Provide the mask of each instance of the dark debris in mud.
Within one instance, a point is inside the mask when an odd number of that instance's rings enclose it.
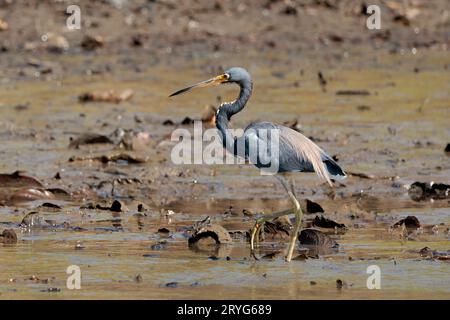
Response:
[[[448,143],[445,148],[444,151],[445,152],[449,154],[450,154],[450,143]]]
[[[124,206],[119,200],[114,200],[110,206],[103,206],[99,204],[98,204],[94,207],[92,206],[88,208],[92,209],[107,210],[114,212],[123,212],[125,207]]]
[[[339,244],[324,233],[318,230],[314,229],[305,229],[300,232],[299,239],[300,244],[304,245],[320,247],[325,248],[330,248],[334,249],[339,247]]]
[[[80,145],[93,144],[112,144],[113,142],[109,137],[104,135],[93,133],[84,133],[75,139],[71,139],[69,146],[69,147],[74,148],[79,148]]]
[[[312,225],[316,227],[325,228],[329,228],[336,229],[334,228],[340,229],[344,229],[346,228],[345,224],[338,223],[321,215],[322,216],[316,216],[313,221]]]
[[[0,174],[0,187],[3,188],[7,188],[30,187],[43,187],[42,183],[40,182],[36,179],[35,178],[23,175],[21,171],[16,171],[11,174]]]
[[[421,257],[425,257],[431,259],[441,260],[446,261],[450,261],[450,250],[444,251],[439,251],[433,250],[428,247],[423,247],[419,252],[419,253]]]
[[[324,209],[319,204],[308,199],[307,198],[304,202],[306,210],[304,211],[309,214],[320,213],[324,213]]]
[[[120,154],[115,154],[96,156],[73,156],[69,158],[69,162],[84,161],[93,161],[91,160],[102,162],[100,163],[119,162],[124,162],[128,164],[143,164],[147,162],[149,158],[144,158],[137,156],[124,153],[118,153]]]
[[[393,226],[394,228],[404,226],[409,229],[416,229],[421,227],[421,225],[417,217],[413,216],[407,216],[407,217],[402,219],[394,224]]]
[[[17,243],[17,239],[18,240],[16,232],[12,229],[5,229],[0,235],[0,242],[4,243],[5,244],[13,244]]]
[[[336,93],[336,95],[355,95],[366,96],[370,95],[370,92],[366,90],[338,90]]]
[[[201,240],[206,238],[210,238],[214,240],[216,244],[228,244],[232,243],[231,237],[228,231],[223,227],[219,225],[215,224],[207,224],[205,225],[201,225],[193,230],[192,236],[188,240],[189,245],[195,245]]]
[[[44,228],[50,228],[54,226],[51,221],[47,220],[38,212],[30,212],[24,216],[20,225],[21,228],[29,229]]]
[[[442,183],[432,183],[414,182],[410,187],[408,191],[409,196],[414,200],[418,201],[430,199],[450,199],[450,185]]]
[[[279,235],[282,238],[289,235],[292,228],[292,224],[290,220],[287,216],[283,216],[275,219],[274,220],[265,222],[264,227],[264,232],[265,234],[274,238]]]

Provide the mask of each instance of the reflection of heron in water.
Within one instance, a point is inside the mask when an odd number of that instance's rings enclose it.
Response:
[[[234,137],[229,129],[229,119],[244,108],[252,93],[252,82],[250,74],[244,68],[234,67],[211,79],[196,84],[173,93],[172,96],[187,92],[194,88],[210,86],[227,83],[237,83],[240,87],[239,97],[234,102],[224,103],[219,107],[216,117],[216,125],[219,131],[224,147],[236,156],[243,156],[250,159],[253,164],[261,169],[276,168],[277,177],[285,189],[293,204],[293,209],[283,211],[270,214],[258,219],[251,233],[251,251],[254,256],[255,239],[259,238],[260,231],[267,220],[294,213],[296,218],[295,224],[291,234],[289,249],[286,258],[287,262],[291,260],[300,228],[303,214],[292,184],[287,183],[282,173],[293,172],[316,172],[318,176],[324,179],[331,185],[331,177],[344,178],[346,174],[333,159],[309,139],[300,133],[287,127],[267,122],[252,123],[245,130],[241,137]],[[266,163],[267,155],[263,155],[259,149],[256,153],[256,157],[252,162],[252,146],[266,146],[266,150],[278,153],[277,157],[270,157],[271,164]],[[268,134],[268,132],[276,132],[276,135]],[[273,140],[275,136],[277,140],[275,145]]]

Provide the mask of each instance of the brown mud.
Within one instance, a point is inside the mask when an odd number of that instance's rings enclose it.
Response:
[[[236,299],[450,298],[449,252],[450,198],[445,191],[438,196],[414,197],[407,190],[414,182],[446,184],[450,183],[450,158],[444,150],[450,139],[449,9],[445,1],[415,1],[405,9],[396,1],[387,1],[382,30],[371,32],[364,28],[363,1],[310,1],[300,2],[270,1],[256,6],[250,1],[153,1],[79,1],[84,21],[81,31],[65,30],[65,3],[57,1],[0,1],[0,30],[0,256],[0,299],[102,298],[139,299],[211,298]],[[319,229],[340,245],[337,250],[307,255],[300,244],[296,259],[287,264],[283,259],[288,238],[282,231],[261,241],[257,255],[267,257],[256,261],[250,255],[247,233],[260,214],[287,209],[290,204],[277,180],[247,165],[174,165],[170,159],[172,130],[181,126],[192,131],[191,119],[201,119],[212,104],[235,98],[237,88],[231,86],[196,92],[174,99],[166,98],[174,90],[212,76],[230,66],[245,66],[254,77],[254,93],[246,109],[231,121],[237,129],[252,121],[264,120],[290,124],[312,138],[352,174],[332,189],[311,174],[293,174],[298,196],[316,203],[324,210],[305,214],[304,227]],[[212,225],[219,225],[230,232],[231,243],[190,246],[188,242],[196,225],[208,217]],[[66,268],[78,264],[82,273],[81,291],[66,289]],[[376,264],[382,271],[381,290],[366,289],[367,267]],[[416,229],[397,222],[413,216],[419,224]],[[202,125],[211,128],[210,118]],[[18,235],[16,243],[10,229]]]

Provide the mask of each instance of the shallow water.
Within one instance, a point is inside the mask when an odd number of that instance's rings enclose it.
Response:
[[[180,69],[168,66],[149,67],[138,75],[127,69],[115,77],[82,76],[44,81],[12,81],[1,86],[0,172],[7,173],[20,169],[43,182],[45,187],[58,187],[76,194],[88,186],[95,191],[70,201],[39,201],[24,203],[8,203],[0,208],[0,229],[11,228],[17,230],[19,241],[14,245],[0,244],[0,298],[44,299],[53,298],[156,298],[160,299],[203,298],[235,299],[384,298],[429,298],[446,299],[450,297],[449,261],[423,259],[417,252],[424,247],[449,251],[450,206],[448,200],[414,202],[408,197],[406,186],[415,181],[449,182],[450,172],[449,158],[442,150],[450,138],[449,116],[450,75],[440,67],[450,62],[448,56],[437,54],[405,59],[396,55],[379,56],[377,62],[361,62],[354,68],[345,63],[327,68],[328,90],[324,94],[317,83],[316,70],[328,66],[311,66],[302,62],[303,74],[283,66],[283,78],[273,76],[274,68],[235,60],[230,64],[247,64],[255,79],[255,92],[247,108],[232,121],[235,127],[245,126],[248,122],[263,119],[281,123],[298,118],[306,135],[316,137],[320,146],[337,157],[347,171],[372,173],[377,179],[363,179],[351,176],[331,194],[331,189],[310,174],[294,176],[298,195],[318,202],[324,209],[327,217],[347,225],[349,229],[344,235],[331,235],[340,245],[339,252],[304,261],[283,262],[282,253],[275,259],[254,261],[249,255],[249,244],[243,239],[235,239],[232,245],[216,251],[197,252],[189,249],[183,229],[208,216],[231,231],[247,231],[254,224],[254,218],[241,215],[243,209],[259,212],[270,212],[289,208],[289,203],[275,178],[260,176],[256,169],[246,166],[176,166],[171,163],[169,138],[174,126],[161,126],[165,119],[180,121],[185,117],[200,118],[204,105],[214,102],[218,93],[226,100],[234,98],[236,88],[205,90],[170,100],[166,96],[175,89],[211,76],[208,72],[199,72],[197,67]],[[146,165],[103,164],[93,161],[67,161],[72,156],[98,155],[112,151],[112,146],[82,146],[79,150],[68,148],[69,138],[84,132],[110,133],[119,127],[149,131],[155,145],[135,153],[151,157]],[[110,89],[134,89],[135,95],[131,100],[120,104],[96,103],[80,104],[76,97],[83,92]],[[59,225],[65,222],[82,230],[60,227],[29,231],[20,229],[19,224],[26,213],[36,210]],[[416,215],[425,230],[406,239],[397,231],[389,232],[389,226],[409,215]],[[122,200],[128,208],[121,213],[80,208],[84,203],[108,201],[114,198]],[[66,268],[73,264],[80,266],[82,273],[82,290],[66,289]],[[367,290],[367,266],[376,264],[381,268],[381,290]],[[262,242],[259,254],[285,249],[287,239],[275,239]],[[119,184],[112,193],[109,183],[95,189],[103,181],[107,182],[118,177],[139,178],[141,183]],[[343,89],[370,90],[370,96],[336,96],[335,91]],[[42,202],[59,203],[61,210],[36,209]],[[139,202],[148,205],[146,216],[136,216]],[[161,250],[151,250],[151,246],[163,240],[168,242]],[[169,238],[156,232],[162,226],[170,229]],[[12,106],[31,102],[26,110],[18,111]],[[344,280],[346,287],[337,290],[336,279]],[[27,279],[34,275],[40,279],[51,279],[46,283]],[[60,288],[60,292],[46,292],[49,287]],[[134,121],[135,114],[144,119],[140,124]],[[141,283],[133,280],[138,273],[143,277]],[[370,107],[366,112],[357,109],[362,105]],[[60,172],[61,180],[52,179],[56,172]],[[177,282],[177,287],[165,287],[170,282]],[[438,224],[437,234],[428,230]],[[421,72],[413,73],[414,66],[420,66]],[[84,249],[75,249],[78,240]],[[173,210],[175,214],[167,216],[167,210]],[[220,260],[208,259],[217,254]],[[308,222],[315,214],[305,217]]]

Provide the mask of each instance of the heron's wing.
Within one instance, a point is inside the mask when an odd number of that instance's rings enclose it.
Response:
[[[296,157],[296,160],[306,169],[310,169],[311,166],[318,176],[326,180],[331,185],[330,175],[324,160],[328,160],[328,156],[323,150],[307,137],[296,131],[287,127],[281,126],[277,126],[280,130],[280,158],[282,157],[282,153],[287,153],[289,157]],[[289,158],[284,160],[289,162]],[[291,163],[293,159],[290,159]]]
[[[326,154],[323,150],[307,137],[296,131],[287,127],[278,125],[268,122],[251,123],[245,130],[244,136],[246,143],[246,152],[248,152],[248,145],[251,140],[254,143],[261,141],[267,145],[272,145],[271,140],[274,136],[265,132],[262,135],[263,130],[269,130],[273,129],[277,130],[279,139],[278,148],[278,160],[279,172],[294,172],[298,171],[309,172],[315,172],[320,177],[324,179],[331,185],[330,175],[337,178],[345,178],[346,174],[332,158]],[[254,165],[261,167],[259,161]]]

